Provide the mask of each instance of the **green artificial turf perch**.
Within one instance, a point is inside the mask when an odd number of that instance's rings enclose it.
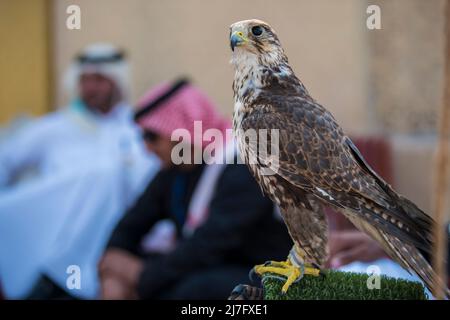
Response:
[[[351,299],[364,300],[426,300],[427,296],[421,283],[387,277],[382,275],[380,277],[380,289],[368,289],[367,282],[369,275],[364,274],[327,270],[329,271],[324,271],[324,276],[317,277],[305,275],[299,282],[292,285],[285,295],[280,292],[285,281],[267,276],[263,277],[264,291],[264,299],[269,300],[347,300]]]

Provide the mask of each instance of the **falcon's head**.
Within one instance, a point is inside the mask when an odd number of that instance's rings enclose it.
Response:
[[[255,19],[236,22],[230,26],[230,44],[233,54],[232,63],[237,64],[241,61],[256,58],[257,64],[269,66],[278,64],[284,62],[288,62],[279,40],[275,32],[270,25],[263,21]]]

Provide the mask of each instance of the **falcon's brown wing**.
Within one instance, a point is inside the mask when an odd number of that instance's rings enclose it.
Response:
[[[405,242],[413,245],[425,251],[429,251],[431,242],[430,223],[431,219],[415,219],[415,215],[407,211],[402,204],[398,203],[399,197],[390,189],[386,189],[387,184],[379,178],[361,166],[361,162],[355,158],[355,153],[346,142],[348,140],[331,114],[313,101],[304,99],[298,96],[268,95],[261,94],[255,103],[251,113],[244,118],[241,124],[243,130],[250,129],[279,129],[280,148],[278,176],[307,193],[311,194],[340,209],[348,209],[375,227]],[[412,202],[404,201],[405,206],[409,206]]]

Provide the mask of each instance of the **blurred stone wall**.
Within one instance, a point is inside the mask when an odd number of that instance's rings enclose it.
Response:
[[[381,6],[382,18],[382,30],[372,31],[367,31],[370,47],[370,72],[372,80],[371,97],[374,108],[378,117],[380,129],[388,133],[419,134],[434,134],[436,129],[437,112],[441,104],[441,94],[443,90],[444,50],[444,0],[439,0],[379,0],[370,2]]]
[[[35,116],[43,114],[50,110],[51,90],[49,43],[50,38],[49,34],[50,4],[47,0],[0,0],[0,127],[19,116]]]

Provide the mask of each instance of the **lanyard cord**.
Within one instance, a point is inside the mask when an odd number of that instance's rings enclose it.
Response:
[[[171,207],[170,205],[171,213],[174,215],[177,222],[180,226],[183,226],[185,222],[187,213],[187,207],[184,201],[186,195],[187,189],[187,177],[182,174],[177,174],[174,181],[172,189],[171,200]]]

